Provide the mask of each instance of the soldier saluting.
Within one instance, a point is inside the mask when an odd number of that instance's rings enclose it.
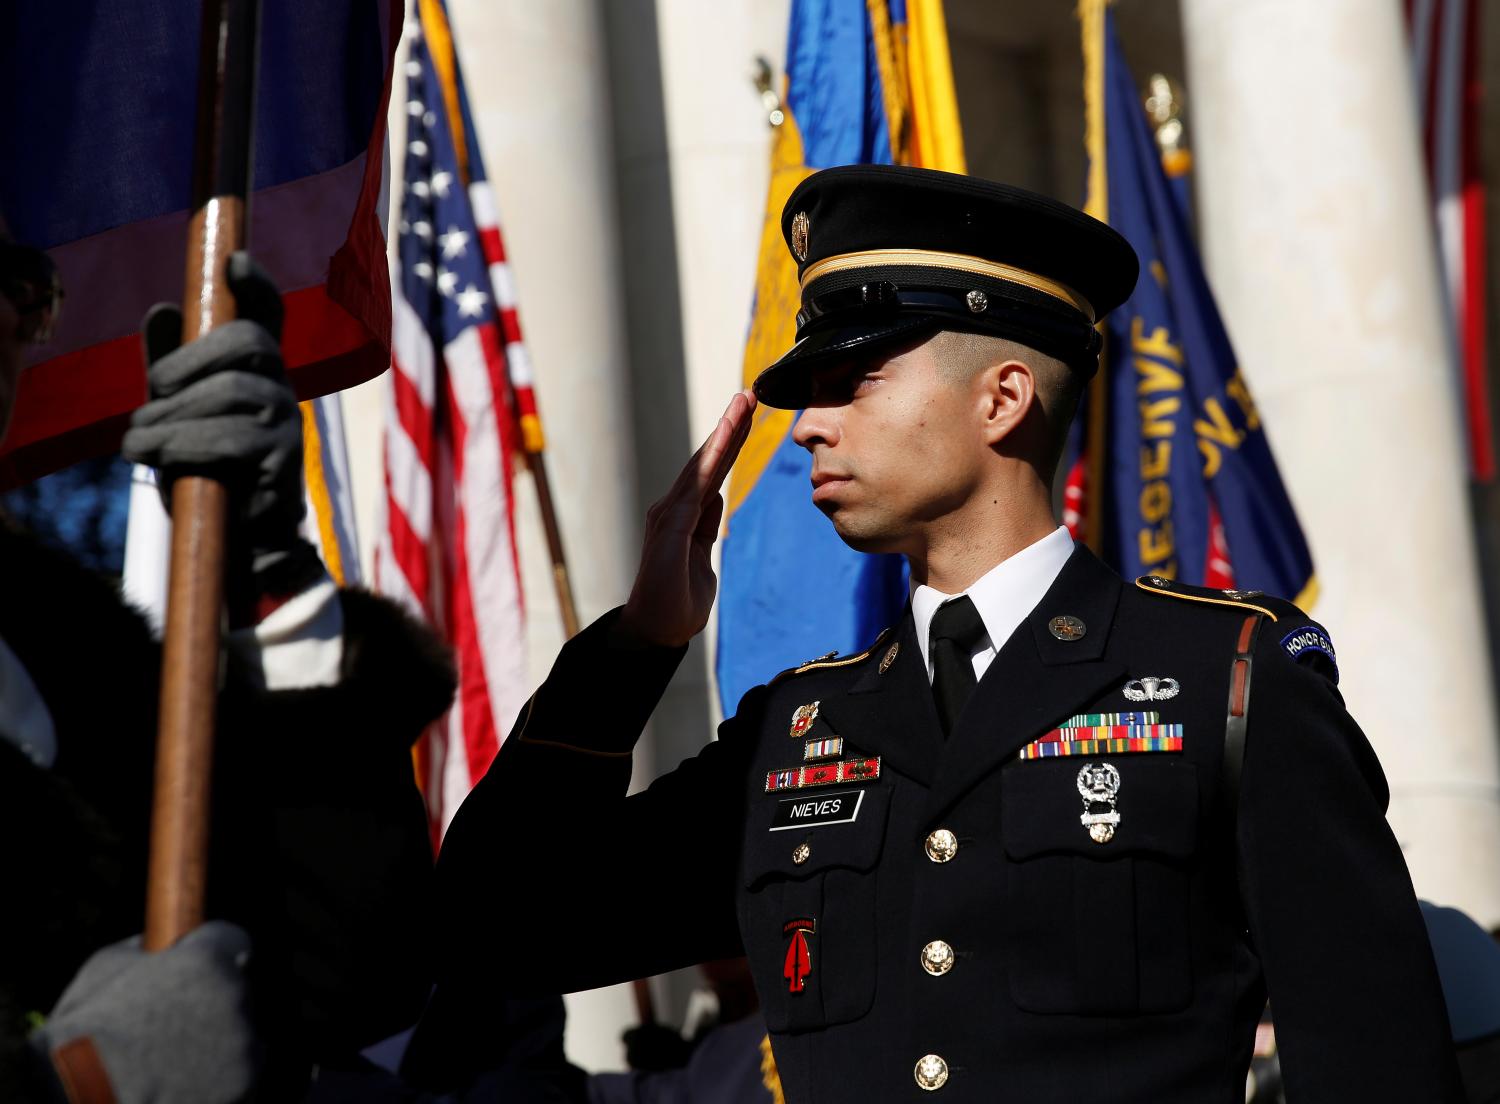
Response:
[[[1270,992],[1290,1101],[1459,1100],[1441,993],[1406,869],[1383,816],[1388,794],[1378,762],[1339,698],[1332,643],[1292,604],[1260,594],[1189,588],[1155,576],[1126,583],[1073,541],[1052,515],[1051,486],[1067,427],[1100,352],[1095,323],[1134,288],[1138,260],[1118,233],[1070,208],[1011,187],[922,170],[864,166],[817,172],[790,196],[782,226],[803,281],[797,345],[755,382],[759,401],[802,411],[793,437],[812,454],[813,500],[851,547],[906,555],[914,586],[907,614],[861,655],[809,663],[748,692],[714,744],[629,799],[630,751],[690,640],[705,624],[716,588],[709,557],[723,508],[718,490],[748,430],[754,400],[741,395],[649,517],[641,567],[629,601],[567,645],[490,770],[453,822],[438,868],[449,933],[439,991],[451,1014],[494,994],[595,987],[745,950],[751,963],[788,1101],[907,1099],[1190,1102],[1242,1100],[1256,1022]]]

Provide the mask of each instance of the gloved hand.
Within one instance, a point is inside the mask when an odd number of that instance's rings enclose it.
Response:
[[[88,959],[65,991],[47,1022],[32,1033],[30,1043],[47,1056],[74,1039],[88,1037],[101,1060],[119,1104],[224,1104],[244,1098],[253,1086],[258,1058],[243,975],[250,951],[249,937],[240,927],[212,920],[189,933],[173,947],[155,954],[141,950],[139,936],[101,949]]]
[[[290,557],[303,561],[312,550],[297,536],[304,509],[302,489],[302,423],[293,392],[287,383],[279,345],[283,315],[281,298],[267,275],[245,252],[232,254],[226,267],[226,282],[236,301],[239,317],[180,347],[182,313],[175,304],[157,304],[142,322],[151,399],[134,413],[121,447],[126,458],[158,469],[163,496],[170,511],[172,482],[183,475],[205,475],[224,482],[231,495],[230,539],[248,559],[258,577]]]

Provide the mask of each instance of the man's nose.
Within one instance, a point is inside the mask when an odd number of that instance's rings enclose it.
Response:
[[[814,406],[803,410],[799,415],[793,429],[793,439],[796,444],[810,451],[819,444],[834,446],[838,441],[838,421],[836,408],[828,406]]]

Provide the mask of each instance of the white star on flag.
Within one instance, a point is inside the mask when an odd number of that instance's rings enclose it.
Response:
[[[473,284],[469,284],[465,290],[457,296],[456,303],[461,317],[480,317],[484,307],[488,301],[488,296],[476,288]]]
[[[456,226],[450,226],[448,232],[438,237],[438,241],[444,259],[452,259],[464,256],[470,235]],[[436,186],[436,175],[433,179]]]
[[[414,180],[410,186],[412,193],[421,198],[427,198],[429,194],[429,187],[426,182],[419,180]]]
[[[424,104],[420,100],[414,99],[408,102],[407,107],[408,114],[414,118],[422,116],[426,109]]]
[[[422,157],[426,156],[428,149],[427,144],[423,141],[419,139],[415,139],[410,143],[409,148],[410,152],[418,157]]]
[[[459,277],[455,272],[447,269],[441,269],[438,274],[437,281],[437,287],[441,294],[448,297],[452,296],[456,290]]]
[[[433,269],[432,265],[425,261],[417,262],[413,267],[413,273],[426,282],[431,282],[433,277]]]
[[[412,224],[412,231],[424,240],[430,240],[432,237],[432,227],[426,220],[420,220]]]
[[[453,174],[444,170],[440,170],[431,176],[430,183],[432,193],[441,198],[447,198],[453,179]]]

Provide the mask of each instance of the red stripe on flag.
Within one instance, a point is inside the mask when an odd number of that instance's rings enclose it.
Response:
[[[46,360],[23,371],[18,378],[14,421],[0,452],[0,490],[39,477],[86,458],[116,451],[132,411],[146,400],[146,377],[139,335],[131,334]],[[284,295],[285,319],[282,345],[290,379],[299,399],[310,399],[379,375],[389,365],[389,352],[318,286]]]
[[[483,255],[487,264],[502,263],[507,259],[503,243],[497,227],[479,227],[479,234]]]
[[[522,341],[518,312],[514,307],[503,308],[499,311],[502,333],[507,344],[518,343]]]
[[[1479,126],[1479,110],[1483,93],[1478,64],[1480,11],[1476,0],[1466,0],[1460,131],[1462,193],[1464,297],[1458,307],[1471,461],[1474,478],[1487,482],[1497,475],[1488,380],[1488,325],[1485,191],[1480,157],[1481,133]]]
[[[410,439],[429,477],[433,470],[434,442],[431,412],[424,404],[415,386],[406,374],[398,368],[392,372],[392,383],[395,406],[400,427]]]
[[[426,545],[412,528],[409,521],[389,490],[390,476],[387,472],[387,526],[395,561],[394,569],[404,576],[409,587],[430,617],[432,612],[430,605],[430,570]]]

